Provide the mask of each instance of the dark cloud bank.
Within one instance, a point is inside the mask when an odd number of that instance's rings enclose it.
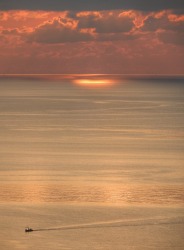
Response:
[[[69,10],[78,11],[82,11],[86,10],[90,11],[95,10],[102,10],[129,9],[147,11],[156,11],[166,9],[172,9],[177,11],[184,12],[184,0],[153,0],[155,1],[149,0],[12,0],[0,0],[0,10],[36,10],[59,11]]]

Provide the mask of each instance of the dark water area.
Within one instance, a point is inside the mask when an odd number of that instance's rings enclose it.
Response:
[[[184,244],[181,236],[183,232],[184,178],[184,158],[183,154],[184,144],[184,81],[182,76],[172,77],[164,76],[144,76],[100,75],[12,75],[0,77],[0,195],[1,224],[0,229],[3,249],[29,249],[36,244],[42,249],[41,240],[46,239],[49,249],[121,249],[122,244],[126,245],[126,249],[182,249]],[[92,234],[88,240],[82,240],[84,229],[73,230],[72,236],[81,239],[78,243],[71,241],[71,235],[67,232],[78,226],[91,230]],[[43,229],[27,236],[23,234],[17,235],[28,224],[36,229]],[[57,230],[48,232],[44,229],[62,228],[68,227],[65,233],[65,241],[61,242],[61,231]],[[158,237],[159,233],[163,236],[160,240],[160,247],[153,237]],[[149,246],[143,246],[141,242],[147,236]],[[131,243],[128,238],[133,233],[136,242]],[[136,227],[142,228],[144,226],[142,233],[136,231]],[[110,223],[108,228],[104,229],[104,223]],[[48,233],[53,235],[49,242]],[[7,231],[11,231],[12,239]],[[98,239],[99,233],[103,240]],[[18,226],[18,232],[13,231]],[[122,233],[127,237],[121,238]],[[26,244],[25,237],[29,239]],[[108,239],[112,234],[112,240]],[[125,225],[136,225],[129,227]],[[52,246],[51,241],[55,242]]]

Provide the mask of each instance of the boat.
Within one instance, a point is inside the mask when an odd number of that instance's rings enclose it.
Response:
[[[25,230],[25,232],[32,232],[34,230],[32,228],[28,227],[26,227]]]

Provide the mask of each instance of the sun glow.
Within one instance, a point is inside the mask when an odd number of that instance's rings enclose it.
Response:
[[[87,78],[83,79],[77,79],[73,80],[74,83],[81,86],[88,87],[106,87],[110,86],[114,84],[114,81],[111,79],[90,79]]]

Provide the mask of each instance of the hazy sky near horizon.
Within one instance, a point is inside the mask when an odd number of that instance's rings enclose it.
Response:
[[[179,0],[171,1],[163,1],[129,0],[130,1],[109,0],[92,1],[86,0],[36,0],[29,1],[27,0],[0,0],[0,74],[42,73],[106,73],[137,74],[183,74],[184,63],[183,61],[184,51],[183,47],[184,39],[184,2]]]

